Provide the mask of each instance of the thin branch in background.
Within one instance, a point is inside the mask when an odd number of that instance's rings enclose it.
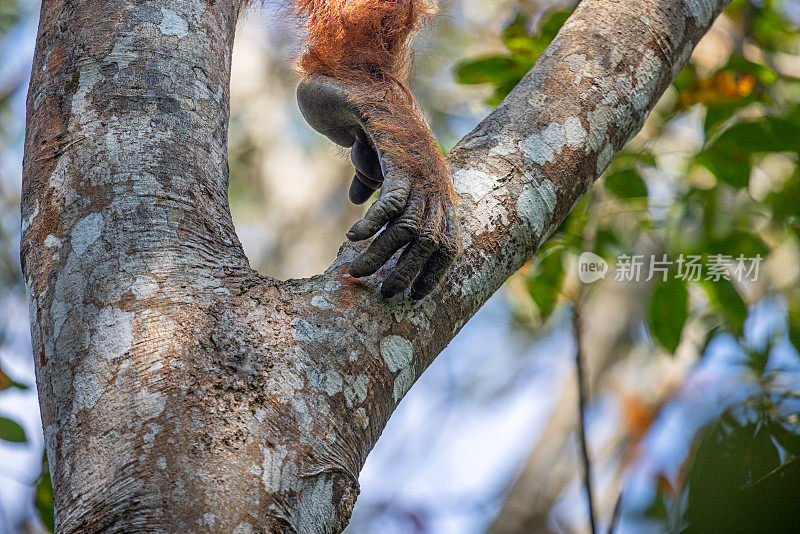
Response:
[[[584,376],[581,317],[581,305],[582,291],[573,303],[573,332],[576,344],[576,365],[578,388],[579,425],[578,425],[580,445],[582,456],[584,475],[584,484],[586,492],[591,532],[597,534],[591,475],[591,464],[589,459],[586,435],[585,414],[586,400],[588,396],[586,392],[586,381]]]
[[[616,502],[613,510],[611,519],[609,525],[608,534],[613,534],[620,517],[622,498],[624,489],[621,488]]]

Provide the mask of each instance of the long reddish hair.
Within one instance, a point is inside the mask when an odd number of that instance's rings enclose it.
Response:
[[[350,95],[368,120],[368,125],[381,150],[389,153],[421,181],[428,192],[452,195],[452,186],[448,171],[436,142],[406,85],[410,70],[412,36],[438,13],[437,5],[428,0],[293,0],[292,13],[299,18],[307,33],[306,44],[295,68],[301,75],[320,74],[341,80],[358,89]]]

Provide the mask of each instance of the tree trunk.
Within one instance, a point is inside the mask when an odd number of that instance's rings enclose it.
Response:
[[[650,108],[682,67],[727,0],[584,0],[534,68],[505,101],[453,150],[448,159],[457,189],[464,250],[442,286],[423,302],[379,298],[376,279],[355,280],[344,273],[360,246],[346,244],[327,272],[308,279],[277,281],[252,271],[235,234],[228,207],[226,150],[231,52],[238,7],[230,0],[51,0],[43,2],[29,97],[24,166],[22,266],[28,292],[39,396],[60,532],[340,532],[346,524],[358,492],[357,475],[394,408],[419,375],[493,292],[537,250],[626,142],[639,130]]]

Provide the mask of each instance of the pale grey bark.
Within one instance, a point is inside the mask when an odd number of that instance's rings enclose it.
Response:
[[[584,0],[526,79],[449,156],[462,224],[464,251],[441,287],[425,301],[381,300],[375,289],[382,276],[358,282],[344,273],[359,246],[345,245],[328,271],[310,279],[277,281],[252,272],[238,242],[228,210],[226,148],[230,59],[237,8],[231,0],[54,0],[43,3],[29,98],[23,193],[23,270],[28,290],[39,394],[60,532],[339,532],[346,524],[358,491],[357,474],[398,401],[447,343],[508,276],[526,262],[633,134],[725,4],[727,0]]]

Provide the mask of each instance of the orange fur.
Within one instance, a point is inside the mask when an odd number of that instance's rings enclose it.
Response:
[[[411,36],[435,15],[437,9],[425,0],[295,0],[294,11],[304,20],[308,36],[307,45],[296,66],[302,75],[321,74],[346,81],[360,89],[352,95],[360,109],[369,119],[369,127],[381,149],[389,152],[400,161],[419,179],[424,181],[425,190],[434,193],[449,194],[451,187],[448,173],[435,139],[423,119],[405,83],[410,70]]]
[[[406,83],[410,71],[411,41],[414,34],[435,15],[438,9],[427,0],[294,0],[293,13],[301,19],[307,33],[307,44],[295,67],[301,75],[320,74],[340,80],[352,89],[349,94],[368,121],[367,125],[378,148],[390,154],[414,176],[428,197],[452,199],[454,195],[448,169],[435,139],[422,116]]]
[[[410,55],[409,44],[411,35],[435,13],[434,9],[423,0],[295,0],[295,11],[305,20],[308,33],[308,45],[299,62],[299,68],[305,73],[318,73],[336,77],[348,77],[354,74],[366,74],[375,79],[385,78],[398,82],[406,77]]]

